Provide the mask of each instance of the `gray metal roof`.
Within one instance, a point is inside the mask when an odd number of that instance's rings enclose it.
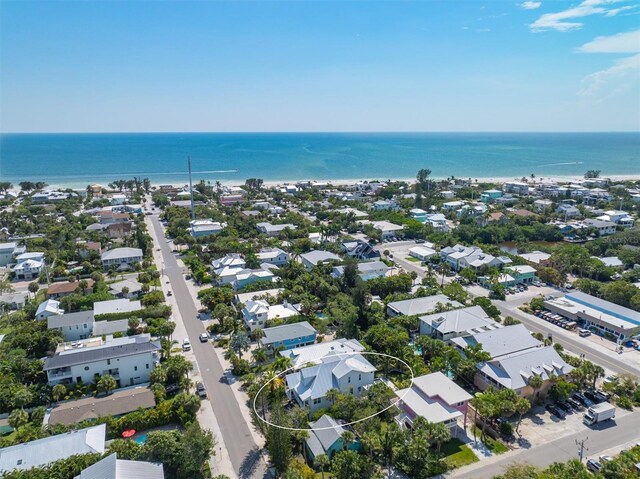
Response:
[[[160,346],[153,342],[147,341],[143,342],[117,343],[110,346],[108,341],[104,346],[73,349],[65,351],[61,353],[57,353],[52,357],[45,359],[43,370],[48,370],[67,367],[104,360],[117,358],[152,352],[160,350]]]
[[[424,314],[433,311],[438,303],[445,305],[451,305],[456,308],[462,307],[463,305],[456,301],[452,301],[446,296],[442,294],[424,297],[388,303],[388,307],[400,314],[409,316],[419,314]]]
[[[339,424],[331,417],[325,414],[316,421],[309,424],[312,429],[312,433],[309,439],[314,436],[322,448],[320,454],[324,453],[341,438],[341,436],[346,430],[343,426]],[[316,456],[315,451],[311,448]]]
[[[313,250],[303,254],[302,253],[301,258],[313,265],[317,265],[319,263],[329,261],[339,261],[342,259],[332,252],[320,250]]]
[[[488,353],[494,358],[508,354],[529,349],[543,346],[543,343],[533,337],[524,325],[518,324],[478,333],[463,337],[455,338],[450,341],[463,348],[478,344],[482,344],[482,349]]]
[[[164,479],[163,467],[162,464],[139,461],[125,460],[118,459],[115,453],[88,467],[77,476],[73,479]]]
[[[309,336],[318,332],[306,321],[290,324],[263,329],[264,337],[260,340],[262,344],[271,344],[275,342],[281,342],[287,340]]]
[[[481,307],[476,305],[470,307],[419,317],[420,321],[426,324],[444,334],[453,332],[457,333],[467,331],[476,328],[481,328],[489,326],[493,327],[499,325],[489,317]]]
[[[47,319],[48,329],[53,329],[77,325],[94,322],[94,315],[93,311],[81,311],[79,312],[48,316]]]
[[[103,453],[105,449],[106,423],[96,426],[52,436],[37,440],[0,449],[0,471],[8,472],[17,469],[23,470],[44,465],[76,454],[95,453]]]

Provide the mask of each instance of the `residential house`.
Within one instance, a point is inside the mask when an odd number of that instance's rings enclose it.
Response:
[[[386,239],[394,238],[404,229],[404,225],[399,225],[386,221],[375,221],[371,223],[373,228],[381,232],[383,240]]]
[[[111,375],[116,381],[118,388],[148,382],[151,373],[159,360],[159,352],[161,348],[158,342],[151,341],[149,333],[134,336],[118,338],[108,337],[104,340],[99,337],[87,339],[76,342],[61,343],[57,348],[53,356],[45,359],[43,369],[47,374],[49,385],[76,383],[93,384],[100,375]]]
[[[38,278],[45,264],[43,258],[42,260],[32,259],[20,259],[13,269],[15,275],[15,279],[22,281],[27,280],[32,280]]]
[[[113,268],[120,270],[132,269],[136,264],[142,261],[143,257],[142,249],[137,248],[124,247],[108,250],[101,255],[101,260],[104,271],[107,271]]]
[[[399,210],[400,206],[396,200],[392,199],[390,200],[379,200],[373,203],[373,209],[377,211],[386,210]]]
[[[130,301],[129,299],[124,298],[118,299],[95,302],[93,306],[94,315],[97,316],[106,314],[129,313],[140,311],[142,307],[141,301],[137,300]]]
[[[473,397],[441,372],[436,372],[414,378],[410,387],[404,389],[396,390],[395,394],[399,399],[398,407],[403,411],[394,420],[404,428],[412,428],[417,417],[422,417],[430,423],[436,424],[443,423],[448,427],[453,438],[457,436],[459,418],[463,418],[462,431],[466,426],[468,403]]]
[[[610,221],[618,225],[626,228],[634,226],[634,220],[627,212],[619,210],[609,210],[604,212],[605,214],[597,218],[605,221]]]
[[[421,335],[428,335],[447,342],[450,339],[483,331],[487,331],[503,327],[501,325],[490,318],[480,306],[473,306],[465,308],[442,312],[419,317]]]
[[[624,266],[623,262],[617,257],[615,256],[607,257],[603,257],[597,258],[599,257],[592,256],[592,258],[597,259],[605,265],[605,267],[615,268],[618,269],[622,269]]]
[[[118,298],[122,298],[131,299],[139,298],[142,293],[143,285],[137,281],[132,279],[124,279],[126,280],[119,281],[109,284],[109,292]]]
[[[536,269],[531,266],[527,265],[513,265],[505,268],[505,272],[513,277],[517,285],[518,284],[532,284],[536,279]]]
[[[127,197],[125,194],[115,193],[117,194],[112,194],[110,198],[110,204],[113,206],[120,205],[124,205],[127,201]]]
[[[305,440],[306,458],[312,464],[317,456],[324,455],[330,459],[338,452],[346,449],[356,451],[360,451],[362,448],[360,443],[357,439],[345,446],[343,439],[343,435],[348,429],[328,415],[324,414],[316,421],[310,423],[310,434]]]
[[[252,331],[256,329],[265,328],[267,320],[283,319],[289,317],[299,315],[299,308],[285,301],[279,305],[271,305],[263,299],[247,300],[242,312],[246,327]]]
[[[402,315],[408,316],[429,314],[441,307],[456,308],[461,308],[463,305],[456,301],[451,300],[446,296],[442,294],[432,295],[433,296],[422,297],[399,301],[390,302],[387,306],[387,314],[391,317]]]
[[[238,290],[259,281],[274,282],[278,279],[271,270],[259,268],[260,269],[245,269],[239,270],[235,273],[235,277],[231,283],[234,290]]]
[[[359,239],[354,241],[346,241],[341,243],[341,246],[347,256],[361,260],[375,259],[380,258],[380,253],[374,249],[369,243],[363,240]]]
[[[480,199],[481,201],[486,202],[491,202],[501,197],[502,197],[503,192],[501,190],[493,189],[489,189],[491,190],[486,190],[481,194]]]
[[[337,212],[346,215],[351,215],[354,219],[358,220],[360,219],[364,219],[368,217],[368,213],[359,210],[354,208],[348,207],[344,207],[344,208],[337,210]]]
[[[533,204],[535,209],[539,212],[550,211],[553,205],[553,201],[546,199],[537,199],[539,200],[535,200]]]
[[[64,282],[54,283],[50,285],[47,289],[47,298],[58,299],[65,296],[78,292],[82,292],[79,286],[79,281],[75,281],[71,282]],[[94,280],[88,278],[82,281],[86,281],[86,287],[84,291],[85,294],[89,294],[93,293]]]
[[[466,205],[466,201],[457,200],[456,201],[452,201],[443,203],[442,205],[442,209],[446,211],[450,211],[457,210],[461,208]]]
[[[581,216],[580,210],[575,206],[571,204],[564,203],[559,205],[556,209],[556,213],[561,216],[565,218],[565,220],[569,218],[576,218]]]
[[[5,311],[7,307],[11,310],[19,310],[23,308],[27,300],[28,292],[23,292],[21,293],[5,293],[0,296],[0,311]]]
[[[272,265],[279,266],[283,266],[289,263],[289,254],[279,248],[266,248],[259,251],[256,255],[258,259],[261,263],[266,263]]]
[[[409,255],[412,257],[417,259],[421,261],[426,261],[437,254],[435,250],[430,247],[424,246],[416,246],[409,249]]]
[[[528,262],[528,263],[540,266],[545,266],[549,265],[551,256],[549,253],[538,251],[533,251],[529,253],[522,253],[518,255],[521,258]]]
[[[310,363],[316,364],[320,362],[321,358],[330,354],[337,353],[354,353],[364,351],[364,346],[355,339],[350,339],[340,338],[335,340],[326,342],[316,343],[310,345],[288,349],[279,352],[280,355],[288,358],[292,361],[293,367],[298,368]]]
[[[357,264],[358,276],[365,281],[376,278],[385,277],[390,269],[386,264],[381,261],[371,261],[369,262],[362,262]],[[338,278],[343,276],[345,267],[344,265],[340,265],[334,267],[331,273],[333,277]]]
[[[474,383],[480,390],[484,390],[491,386],[500,389],[507,388],[513,390],[519,395],[525,397],[536,397],[547,392],[551,386],[551,379],[563,377],[570,373],[574,368],[565,362],[551,345],[547,347],[533,348],[522,351],[497,357],[477,365],[478,371],[475,377]],[[533,376],[538,376],[543,380],[542,388],[535,390],[528,384]]]
[[[424,217],[425,221],[423,222],[427,225],[430,225],[435,231],[440,232],[448,232],[450,228],[449,227],[446,217],[441,213],[432,213],[434,214],[429,214]]]
[[[61,330],[63,334],[65,341],[75,341],[88,338],[92,336],[94,327],[94,312],[91,310],[71,313],[51,315],[47,317],[47,328]]]
[[[373,384],[376,368],[360,354],[332,353],[320,359],[319,364],[304,368],[287,375],[285,379],[287,396],[301,407],[308,408],[311,414],[320,409],[329,407],[331,403],[326,396],[329,389],[336,389],[344,394],[351,394],[359,396],[363,393],[365,387]]]
[[[142,461],[125,460],[117,459],[117,454],[114,453],[109,456],[86,468],[77,476],[73,479],[130,479],[134,478],[155,479],[164,479],[163,465],[160,463],[154,463]]]
[[[18,444],[0,449],[0,472],[7,473],[16,470],[27,470],[40,467],[75,455],[90,454],[103,454],[106,449],[105,443],[106,437],[106,423],[78,430],[74,430],[61,434],[52,435],[40,439]]]
[[[265,234],[270,237],[276,237],[280,235],[284,230],[288,229],[292,230],[296,230],[298,228],[293,224],[280,224],[274,225],[270,223],[266,222],[256,223],[256,227],[259,233]]]
[[[483,331],[470,332],[470,334],[453,338],[449,342],[463,354],[466,348],[480,345],[485,352],[489,354],[492,359],[499,357],[524,351],[534,348],[544,347],[544,343],[534,338],[524,325],[520,324],[516,324]]]
[[[36,311],[35,318],[37,320],[44,320],[53,315],[59,315],[64,314],[64,310],[60,308],[60,302],[53,299],[47,299],[39,305]]]
[[[335,254],[328,251],[318,250],[314,250],[300,255],[301,262],[307,270],[311,270],[315,267],[319,265],[327,262],[338,261],[343,261],[340,257]]]
[[[239,293],[235,295],[234,300],[235,304],[242,305],[246,304],[248,301],[253,300],[271,298],[277,298],[280,294],[284,292],[284,288],[275,288],[271,289],[244,293]]]
[[[226,226],[226,223],[215,222],[210,219],[202,219],[200,220],[194,220],[190,221],[190,229],[191,235],[195,238],[207,237],[208,236],[220,233]]]
[[[599,236],[603,236],[613,234],[617,231],[617,227],[616,223],[610,221],[598,219],[591,219],[586,219],[582,222],[586,227],[591,228],[597,230]]]
[[[245,269],[246,263],[240,254],[236,253],[228,254],[222,258],[214,260],[212,263],[213,273],[216,279],[217,283],[221,285],[233,283],[236,279],[236,274]]]
[[[24,249],[19,248],[16,242],[6,242],[4,243],[0,243],[0,267],[6,267],[13,262],[16,255],[16,250],[20,251]]]
[[[418,208],[414,208],[409,211],[410,217],[419,221],[424,224],[428,212],[422,209]]]
[[[264,336],[258,340],[259,344],[272,353],[282,347],[284,350],[307,346],[314,344],[316,340],[317,332],[307,321],[266,328],[263,330]]]
[[[502,186],[503,190],[508,193],[512,193],[520,195],[528,195],[530,190],[528,183],[517,181],[511,181],[505,182]]]

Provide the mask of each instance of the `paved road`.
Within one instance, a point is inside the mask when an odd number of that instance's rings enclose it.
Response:
[[[471,479],[490,478],[503,472],[504,468],[508,465],[515,462],[525,462],[541,467],[545,467],[556,461],[565,461],[570,458],[578,458],[578,447],[575,441],[587,439],[585,445],[588,449],[584,455],[591,457],[618,445],[640,440],[640,411],[636,411],[630,415],[624,416],[624,420],[617,422],[612,421],[602,424],[583,432],[564,437],[541,446],[515,453],[503,458],[499,456],[475,464],[446,476],[458,479]]]
[[[584,354],[586,359],[603,366],[619,374],[622,373],[630,374],[637,377],[640,376],[640,369],[624,361],[624,355],[620,355],[620,359],[616,359],[593,348],[587,343],[576,336],[575,338],[562,334],[557,326],[548,323],[536,317],[524,313],[515,306],[511,306],[499,301],[493,301],[493,303],[501,312],[502,316],[510,316],[521,321],[530,331],[542,333],[546,338],[548,334],[552,334],[554,342],[560,343],[565,348],[577,354]]]
[[[170,281],[171,289],[176,301],[200,369],[201,375],[211,401],[211,406],[218,422],[233,466],[239,478],[259,478],[268,477],[259,450],[241,413],[231,388],[221,380],[223,376],[223,369],[210,343],[200,343],[199,334],[205,331],[203,324],[197,318],[197,310],[182,273],[183,269],[179,265],[164,237],[164,233],[157,217],[150,217],[158,243],[156,247],[160,246],[164,264],[164,272]]]

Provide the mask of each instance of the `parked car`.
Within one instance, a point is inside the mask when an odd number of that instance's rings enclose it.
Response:
[[[180,391],[180,387],[178,384],[174,383],[173,383],[166,386],[165,387],[166,394],[169,395],[174,394]]]
[[[567,413],[571,413],[573,410],[572,406],[567,402],[565,401],[557,401],[554,405]]]
[[[183,352],[184,351],[190,351],[191,349],[191,344],[189,340],[190,339],[184,339],[182,345]]]
[[[597,473],[602,467],[601,463],[595,460],[591,459],[588,459],[586,463],[586,467],[592,472]]]
[[[613,460],[613,457],[609,455],[603,455],[599,456],[599,462],[601,463],[605,463]]]
[[[618,376],[616,375],[610,375],[605,378],[604,381],[606,383],[616,382],[618,380]]]
[[[548,411],[560,419],[564,419],[566,417],[566,413],[558,407],[554,406],[556,405],[549,404],[544,408]]]
[[[579,402],[585,407],[589,407],[593,405],[593,402],[580,393],[576,393],[571,397],[575,400]]]
[[[565,401],[569,404],[576,410],[579,410],[583,408],[582,404],[578,401],[572,398],[569,398]]]
[[[604,402],[605,400],[604,398],[596,394],[593,390],[587,390],[583,393],[586,398],[587,398],[592,401],[592,402],[597,404],[601,402]]]
[[[209,341],[209,337],[207,333],[201,333],[199,336],[199,341],[205,343]]]
[[[204,385],[200,382],[198,382],[196,386],[197,393],[200,398],[202,399],[206,399],[207,397],[207,393]]]

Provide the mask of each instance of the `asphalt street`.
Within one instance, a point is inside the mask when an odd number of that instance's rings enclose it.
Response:
[[[452,473],[446,476],[458,479],[475,479],[490,478],[503,472],[505,467],[512,463],[527,463],[541,467],[545,467],[554,462],[565,461],[571,458],[578,458],[578,451],[579,447],[575,442],[585,440],[585,456],[593,456],[610,448],[633,441],[640,441],[640,411],[636,411],[630,415],[624,416],[624,421],[608,421],[582,432],[570,435],[531,449],[512,454],[507,453],[503,458],[496,456],[495,460],[489,459]]]
[[[151,218],[157,242],[156,247],[160,247],[164,265],[164,272],[170,282],[172,292],[175,297],[185,327],[199,366],[203,382],[207,390],[212,408],[217,420],[234,469],[240,478],[261,478],[268,477],[264,463],[261,458],[261,452],[252,437],[249,428],[242,415],[231,388],[223,379],[224,372],[211,344],[199,342],[199,335],[206,330],[197,316],[198,312],[183,275],[183,268],[179,266],[169,244],[164,240],[165,235],[156,215]],[[175,338],[181,341],[185,338]]]

